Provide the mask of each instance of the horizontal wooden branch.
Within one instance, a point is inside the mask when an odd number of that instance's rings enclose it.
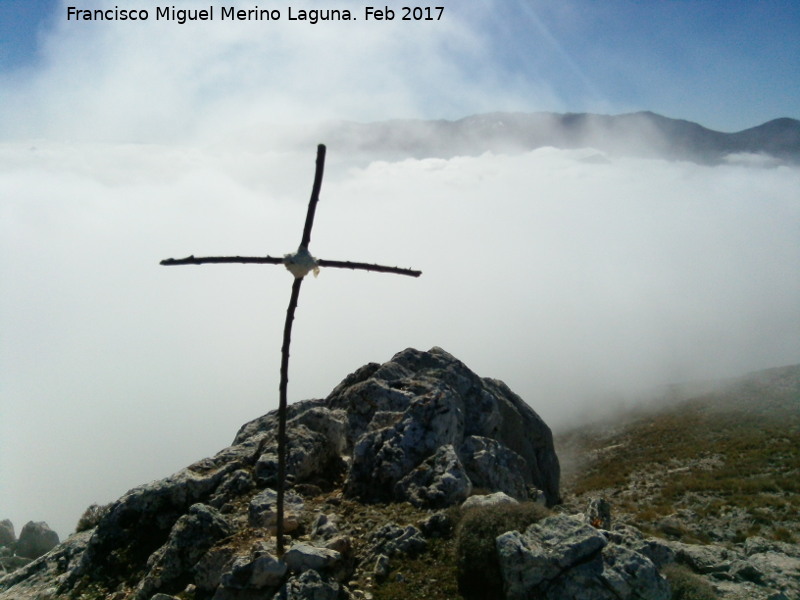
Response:
[[[317,259],[318,265],[322,267],[345,268],[349,269],[370,271],[397,274],[415,277],[419,277],[423,272],[416,270],[365,263],[346,261],[338,261],[322,259]]]
[[[270,256],[260,257],[244,257],[240,256],[218,257],[197,257],[193,255],[188,257],[180,259],[169,258],[161,261],[160,264],[165,266],[188,265],[196,265],[214,263],[270,264],[284,264],[284,259]],[[342,268],[396,274],[417,277],[421,276],[421,271],[410,269],[358,262],[317,259],[317,264],[322,267]]]
[[[262,264],[283,264],[284,259],[270,256],[260,257],[244,257],[240,256],[218,257],[196,257],[193,255],[188,257],[180,259],[175,259],[171,258],[162,260],[160,264],[165,266],[169,266],[193,264],[197,265],[211,263],[239,263]]]

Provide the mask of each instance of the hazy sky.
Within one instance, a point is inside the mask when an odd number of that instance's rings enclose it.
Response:
[[[312,24],[287,21],[288,9],[319,7],[325,3],[268,3],[283,12],[280,22],[157,22],[152,0],[120,1],[119,7],[150,10],[148,22],[69,22],[64,2],[0,0],[0,519],[47,521],[64,537],[90,502],[111,502],[131,487],[168,474],[229,444],[241,424],[277,406],[280,337],[292,278],[281,266],[160,267],[161,258],[216,254],[280,255],[297,248],[313,176],[315,147],[299,148],[285,140],[327,119],[455,118],[493,110],[623,112],[649,110],[733,132],[780,116],[800,117],[800,6],[795,2],[439,2],[446,8],[439,22],[402,22],[400,3],[393,22],[364,22],[362,6],[345,0],[327,6],[352,9],[358,22]],[[598,162],[594,151],[542,149],[524,154],[380,162],[353,160],[332,146],[311,248],[318,257],[379,262],[424,270],[421,279],[327,269],[304,284],[295,325],[289,400],[324,396],[347,374],[368,361],[383,362],[405,347],[442,346],[482,375],[502,378],[555,428],[627,401],[646,387],[800,362],[800,169],[740,157],[716,168],[666,160],[612,157]],[[69,3],[82,8],[109,7],[109,2]]]

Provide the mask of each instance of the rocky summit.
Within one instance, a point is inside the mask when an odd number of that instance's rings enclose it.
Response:
[[[557,440],[565,458],[565,491],[550,429],[529,405],[498,380],[479,377],[446,351],[436,347],[427,352],[407,348],[383,364],[369,363],[345,378],[326,398],[298,402],[288,407],[287,491],[285,497],[285,554],[276,556],[277,412],[273,412],[243,425],[228,448],[165,479],[137,487],[109,506],[90,506],[78,522],[77,532],[35,560],[11,561],[0,576],[0,600],[406,600],[416,598],[431,600],[672,600],[681,598],[743,600],[788,600],[800,597],[800,549],[794,537],[800,367],[770,372],[737,387],[738,405],[711,399],[680,405],[666,414],[641,414],[632,429],[618,421],[601,434],[580,430]],[[758,438],[744,435],[739,404],[757,425]],[[18,546],[11,523],[1,522],[0,535],[9,549]],[[745,467],[762,464],[771,471],[769,480],[753,479]],[[678,497],[667,496],[681,480],[693,490]],[[710,435],[715,439],[714,456],[703,455]],[[704,510],[705,530],[691,516]],[[770,504],[754,504],[754,494]]]
[[[326,509],[335,506],[407,506],[423,515],[460,504],[475,493],[501,492],[513,501],[537,501],[550,507],[560,502],[560,472],[551,431],[533,409],[499,380],[479,377],[447,352],[437,347],[425,352],[407,348],[383,364],[369,363],[345,378],[327,398],[302,401],[289,405],[286,512],[287,552],[279,561],[274,555],[278,412],[272,412],[241,427],[231,446],[169,477],[135,488],[107,507],[91,506],[80,520],[77,533],[44,556],[0,578],[0,598],[108,597],[143,600],[174,594],[195,598],[235,599],[281,597],[345,598],[356,593],[347,585],[367,560],[386,570],[393,556],[423,552],[427,542],[421,530],[407,523],[378,523],[372,532],[353,525],[343,535],[340,516]],[[448,529],[446,517],[439,515],[440,528]],[[436,518],[425,529],[436,532]]]

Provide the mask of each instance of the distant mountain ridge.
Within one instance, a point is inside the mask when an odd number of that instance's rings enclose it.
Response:
[[[800,120],[788,118],[778,118],[748,129],[732,133],[716,131],[690,121],[670,118],[651,112],[640,112],[616,115],[581,113],[524,113],[497,112],[471,116],[456,120],[395,120],[367,123],[340,121],[325,125],[322,132],[328,142],[351,152],[377,155],[383,158],[424,157],[448,158],[458,155],[477,155],[487,152],[521,152],[549,146],[565,149],[590,147],[612,155],[656,157],[710,164],[722,163],[732,155],[752,154],[772,159],[775,163],[800,164]]]

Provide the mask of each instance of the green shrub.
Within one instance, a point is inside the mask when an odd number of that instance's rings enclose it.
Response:
[[[105,515],[110,511],[112,504],[103,505],[93,504],[88,507],[80,518],[76,527],[76,533],[78,533],[96,527]]]
[[[465,511],[456,529],[455,549],[459,591],[466,600],[493,600],[502,596],[502,578],[496,551],[495,541],[498,536],[508,531],[515,530],[523,531],[529,526],[550,514],[548,510],[539,504],[529,502],[518,504],[500,504],[489,506],[472,508]]]
[[[710,584],[687,568],[680,565],[672,564],[664,567],[661,572],[667,579],[671,586],[672,591],[671,600],[718,600],[719,597]]]

